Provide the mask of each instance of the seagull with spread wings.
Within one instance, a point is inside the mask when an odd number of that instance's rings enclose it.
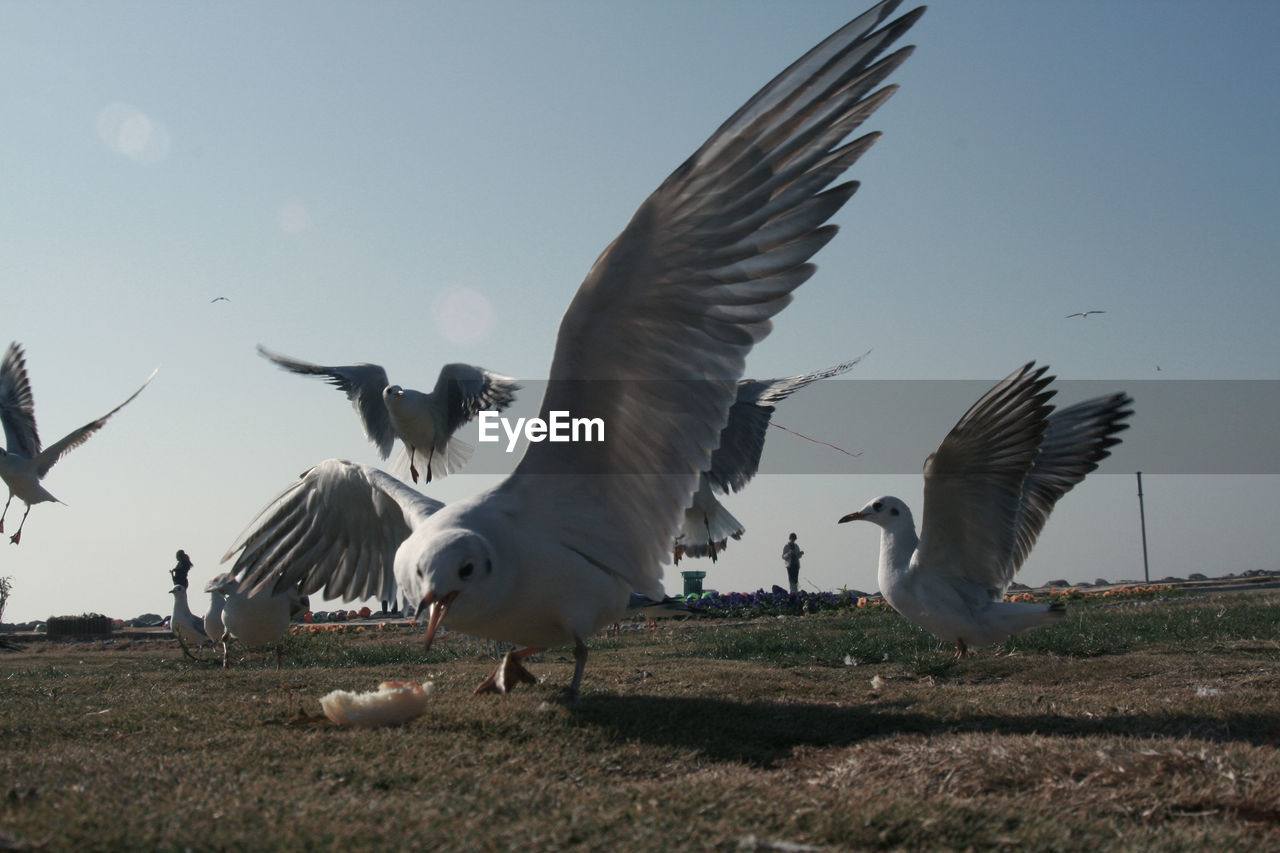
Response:
[[[483,410],[502,411],[513,402],[520,385],[510,378],[472,365],[457,363],[447,364],[441,369],[433,392],[426,393],[389,384],[386,372],[381,365],[363,363],[341,366],[323,366],[290,358],[258,345],[261,355],[284,369],[298,374],[321,377],[345,393],[359,415],[367,437],[384,460],[388,458],[398,437],[404,445],[403,457],[395,466],[397,470],[407,470],[415,484],[420,479],[416,461],[422,461],[427,483],[459,470],[471,456],[473,448],[453,434]]]
[[[838,521],[868,520],[882,528],[878,582],[885,599],[902,615],[941,638],[955,643],[957,660],[971,647],[1005,640],[1014,633],[1056,621],[1066,613],[1063,605],[1003,601],[1006,589],[1032,549],[1055,503],[1099,464],[1121,440],[1116,435],[1127,428],[1133,399],[1123,393],[1094,398],[1057,411],[1048,401],[1055,395],[1046,367],[1028,364],[997,384],[973,405],[925,462],[924,512],[918,537],[909,507],[897,497],[883,495]]]
[[[264,510],[228,553],[241,552],[232,571],[243,585],[327,585],[335,591],[369,590],[381,596],[391,585],[426,618],[428,647],[441,625],[472,635],[518,644],[477,690],[501,692],[532,677],[520,662],[543,648],[572,644],[576,665],[565,697],[576,698],[587,659],[586,638],[622,617],[633,591],[660,599],[662,567],[701,473],[708,470],[736,396],[748,352],[772,330],[771,320],[816,269],[808,260],[837,233],[828,220],[854,194],[856,183],[835,181],[877,140],[879,133],[848,138],[897,88],[880,84],[911,54],[911,47],[881,55],[916,22],[923,8],[890,20],[898,0],[885,0],[833,33],[762,88],[659,186],[594,264],[562,318],[539,418],[561,412],[604,421],[605,442],[530,442],[514,473],[488,491],[443,507],[433,506],[391,477],[351,463],[324,462]]]
[[[54,444],[42,449],[34,414],[34,403],[22,348],[17,342],[12,342],[0,365],[0,419],[3,423],[6,445],[0,452],[0,476],[9,487],[9,497],[0,516],[0,534],[4,530],[3,521],[12,500],[15,496],[24,501],[26,508],[18,529],[9,539],[14,544],[19,544],[27,516],[34,504],[44,502],[60,502],[40,482],[64,455],[87,441],[89,437],[104,426],[109,418],[139,395],[156,374],[158,367],[138,389],[122,403],[103,416],[73,431]]]

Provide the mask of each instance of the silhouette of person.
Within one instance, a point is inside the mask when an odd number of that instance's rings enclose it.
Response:
[[[177,563],[174,568],[170,570],[170,574],[173,580],[174,585],[183,587],[184,589],[188,587],[188,575],[193,563],[185,552],[186,551],[179,549],[176,554]]]
[[[789,534],[789,539],[782,550],[782,558],[786,566],[788,576],[790,593],[798,593],[798,586],[800,566],[800,558],[804,555],[804,551],[799,548],[795,532]]]

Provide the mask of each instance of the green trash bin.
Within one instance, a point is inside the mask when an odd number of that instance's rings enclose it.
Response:
[[[683,591],[686,596],[693,594],[702,594],[702,583],[706,575],[706,571],[682,571],[681,573],[684,580],[684,586]]]

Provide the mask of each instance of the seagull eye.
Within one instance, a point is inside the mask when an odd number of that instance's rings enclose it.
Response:
[[[872,509],[875,511],[881,511],[883,508],[883,503],[879,501],[873,502]]]
[[[890,514],[895,517],[900,515],[900,514],[899,510],[895,507],[890,510]]]
[[[471,576],[474,570],[474,565],[471,563],[467,563],[460,568],[458,574],[460,579],[464,580]]]

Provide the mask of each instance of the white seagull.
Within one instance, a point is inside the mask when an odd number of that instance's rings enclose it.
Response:
[[[442,507],[427,504],[407,486],[367,468],[335,461],[324,462],[269,506],[231,548],[243,549],[232,570],[243,586],[327,583],[333,591],[371,590],[384,599],[391,585],[427,619],[427,646],[443,623],[462,633],[517,644],[479,691],[502,691],[531,676],[520,662],[543,648],[572,643],[576,664],[566,697],[576,698],[587,658],[585,639],[623,616],[632,592],[660,598],[662,570],[684,511],[720,440],[750,349],[771,331],[771,320],[815,269],[808,261],[837,231],[825,222],[853,195],[856,183],[831,184],[879,137],[876,133],[845,141],[896,87],[876,88],[910,55],[910,47],[878,57],[922,15],[922,8],[888,21],[898,1],[885,0],[833,34],[780,74],[736,112],[641,205],[631,221],[593,265],[562,319],[539,417],[546,422],[551,411],[604,420],[605,442],[531,442],[511,476],[478,496]],[[394,582],[386,575],[394,555]]]
[[[189,607],[186,588],[176,584],[170,591],[174,598],[170,624],[171,631],[178,640],[185,655],[196,661],[187,644],[198,646],[211,641],[200,618],[193,615]]]
[[[1057,391],[1045,389],[1054,377],[1045,375],[1047,367],[1028,364],[997,384],[973,405],[925,462],[924,514],[918,538],[909,508],[898,498],[884,495],[838,521],[867,520],[882,527],[878,579],[882,595],[900,614],[941,638],[956,643],[957,660],[972,647],[998,642],[1026,629],[1051,623],[1065,614],[1064,605],[1004,602],[1004,595],[1015,573],[1026,559],[1056,502],[1100,463],[1120,441],[1116,434],[1128,428],[1132,399],[1124,392],[1096,398],[1057,411],[1047,402]]]
[[[230,643],[233,638],[248,647],[275,646],[276,666],[280,668],[282,652],[281,642],[293,619],[306,612],[308,605],[306,596],[300,594],[296,586],[290,586],[280,590],[262,589],[247,593],[240,591],[238,583],[228,572],[214,577],[205,587],[205,592],[225,598],[220,613],[223,630],[215,637],[210,633],[210,638],[221,641],[223,648],[223,668],[230,668]]]
[[[322,366],[290,358],[258,345],[259,353],[282,368],[298,374],[322,377],[345,393],[359,415],[367,437],[384,459],[388,458],[398,437],[404,444],[403,460],[396,466],[408,471],[414,482],[419,480],[418,461],[422,462],[427,483],[459,470],[471,456],[474,448],[452,434],[483,410],[502,411],[513,402],[520,385],[510,378],[475,366],[459,363],[446,364],[441,370],[431,394],[390,384],[385,370],[381,365],[363,363],[341,366]]]
[[[9,539],[14,544],[20,544],[23,526],[33,504],[43,502],[60,502],[40,482],[63,456],[86,441],[94,433],[103,427],[109,418],[139,395],[156,374],[158,367],[138,389],[122,403],[103,416],[77,429],[43,450],[36,426],[33,397],[26,369],[23,350],[17,342],[12,342],[0,364],[0,420],[3,424],[7,447],[0,449],[0,476],[9,487],[9,497],[0,516],[0,534],[4,530],[3,521],[12,500],[15,496],[23,500],[26,508],[18,529]]]
[[[802,375],[770,380],[745,379],[738,383],[736,398],[725,427],[721,432],[719,445],[712,456],[710,468],[699,478],[699,486],[686,510],[681,530],[676,540],[676,555],[697,558],[710,556],[714,563],[727,545],[728,538],[741,539],[746,528],[723,505],[715,495],[741,491],[758,471],[767,432],[776,405],[798,391],[815,382],[845,373],[860,361],[860,357],[850,361]]]

